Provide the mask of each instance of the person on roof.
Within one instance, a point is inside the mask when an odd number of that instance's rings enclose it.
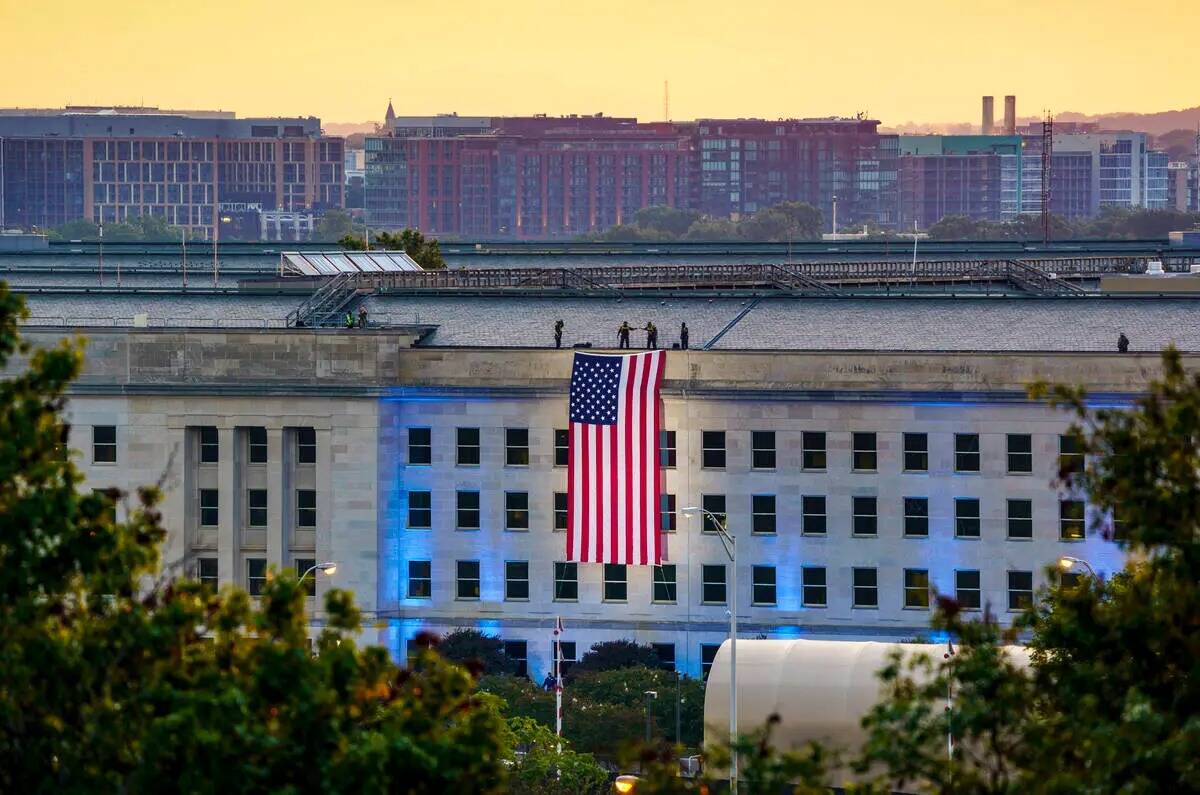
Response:
[[[360,306],[358,312],[358,328],[365,328],[367,324],[367,311],[365,306]]]
[[[630,347],[630,341],[629,337],[631,329],[627,321],[623,321],[621,325],[618,329],[618,338],[619,348],[624,348],[626,349]]]
[[[681,323],[680,336],[680,348],[684,350],[688,349],[689,345],[689,330],[686,322]]]
[[[562,319],[558,319],[554,325],[554,330],[555,348],[561,348],[562,342],[562,337],[564,326],[564,322]]]
[[[348,329],[354,328],[354,319],[352,313],[349,311],[347,311],[344,318],[345,327]]]
[[[647,349],[657,349],[658,333],[657,327],[649,320],[644,328],[647,333],[647,341],[646,345]]]
[[[1128,352],[1130,341],[1122,331],[1118,338],[1117,345],[1118,351],[1122,353]]]

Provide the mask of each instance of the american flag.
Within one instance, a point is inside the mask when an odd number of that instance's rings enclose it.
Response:
[[[665,365],[664,350],[620,356],[575,353],[569,400],[569,440],[567,561],[660,565],[663,553],[659,529],[660,484],[658,442],[661,424],[659,390]]]

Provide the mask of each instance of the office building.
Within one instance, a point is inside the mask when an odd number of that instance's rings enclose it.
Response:
[[[322,135],[318,118],[237,119],[232,113],[157,110],[153,108],[68,108],[50,111],[10,111],[0,114],[0,182],[4,187],[0,210],[0,224],[27,227],[50,227],[82,218],[97,223],[123,223],[142,216],[156,216],[211,240],[224,212],[252,205],[263,211],[322,211],[343,206],[343,139]]]
[[[916,223],[919,228],[927,228],[945,216],[959,215],[978,220],[1009,220],[1018,214],[1021,198],[1023,154],[1022,142],[1019,136],[975,136],[928,135],[900,137],[900,228],[909,229]]]

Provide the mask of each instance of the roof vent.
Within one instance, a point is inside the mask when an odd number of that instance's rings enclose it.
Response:
[[[1160,276],[1164,275],[1164,270],[1162,260],[1149,260],[1147,263],[1146,275],[1156,276]]]

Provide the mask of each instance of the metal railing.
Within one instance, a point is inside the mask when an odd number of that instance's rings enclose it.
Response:
[[[36,326],[74,328],[97,327],[128,328],[222,328],[232,329],[243,328],[255,329],[286,328],[286,321],[282,318],[258,318],[252,319],[221,317],[205,317],[151,316],[141,319],[130,316],[100,315],[94,316],[31,315],[23,321],[23,325],[34,327]]]
[[[314,327],[328,324],[331,318],[336,318],[358,293],[360,288],[360,283],[356,278],[362,274],[343,273],[333,277],[324,283],[297,308],[289,312],[286,317],[286,326],[291,327],[303,326]]]

